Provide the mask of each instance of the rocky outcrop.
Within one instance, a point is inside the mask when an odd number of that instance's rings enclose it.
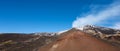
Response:
[[[106,41],[112,42],[120,44],[120,30],[116,29],[109,28],[97,26],[89,25],[87,25],[83,27],[83,31],[96,37],[102,39]]]
[[[91,25],[87,25],[83,27],[83,31],[87,33],[99,36],[102,38],[104,38],[105,35],[105,37],[114,36],[120,36],[120,30],[109,28],[96,26]],[[100,36],[104,35],[103,36],[103,37]]]

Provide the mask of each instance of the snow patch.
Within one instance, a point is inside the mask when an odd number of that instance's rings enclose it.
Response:
[[[70,31],[68,30],[64,30],[57,33],[59,35],[65,32]]]

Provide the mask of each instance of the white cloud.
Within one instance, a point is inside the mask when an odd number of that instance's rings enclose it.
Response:
[[[90,24],[90,25],[93,24],[91,25],[96,24],[104,23],[102,21],[115,17],[120,16],[120,4],[116,3],[112,3],[112,4],[108,6],[105,8],[103,8],[105,9],[96,13],[92,13],[87,15],[87,16],[80,17],[76,17],[78,18],[73,22],[72,27],[76,28],[80,28],[85,25]],[[94,11],[95,11],[95,10],[94,9]]]
[[[120,22],[118,23],[117,23],[113,26],[110,28],[120,29]]]

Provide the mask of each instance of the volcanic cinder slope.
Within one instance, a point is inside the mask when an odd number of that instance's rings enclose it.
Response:
[[[59,38],[59,39],[49,44],[42,47],[40,47],[38,51],[120,51],[120,48],[118,48],[114,46],[113,46],[110,44],[101,40],[94,37],[79,30],[73,29],[69,31],[62,34]]]

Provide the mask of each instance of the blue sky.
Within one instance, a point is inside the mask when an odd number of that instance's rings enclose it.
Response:
[[[82,15],[90,14],[92,11],[92,14],[94,9],[95,11],[94,13],[98,12],[104,8],[108,5],[112,4],[115,0],[0,0],[0,31],[1,33],[8,32],[19,32],[23,33],[27,32],[25,33],[34,32],[56,32],[72,28],[73,20],[74,22],[79,15],[80,20],[83,16],[81,18],[81,14]],[[104,24],[105,25],[110,26],[110,24]],[[109,21],[110,20],[106,21],[109,22]],[[112,25],[114,24],[111,24],[111,26]]]

